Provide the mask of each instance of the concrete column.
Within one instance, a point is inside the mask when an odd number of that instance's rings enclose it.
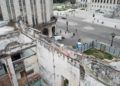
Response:
[[[0,3],[2,15],[4,20],[10,20],[9,17],[8,10],[7,9],[6,0],[0,0]]]
[[[50,13],[51,9],[51,5],[50,7],[51,3],[50,5],[51,1],[52,0],[45,0],[46,12],[46,20],[47,22],[50,21],[51,13],[50,15],[51,11]]]
[[[102,3],[104,3],[104,0],[102,0]]]
[[[107,0],[105,2],[105,4],[109,4],[107,2]]]
[[[112,4],[114,4],[114,0],[112,0]]]
[[[11,56],[8,56],[6,59],[7,68],[10,75],[13,86],[18,86],[18,82],[17,79],[14,68],[12,61]]]
[[[31,8],[30,0],[25,0],[26,6],[27,17],[28,21],[27,19],[29,25],[33,25],[32,17],[32,13]]]
[[[21,15],[24,21],[25,21],[25,11],[23,3],[23,0],[21,0],[20,4],[21,2],[21,8],[22,10]]]
[[[110,5],[111,0],[109,0],[108,4],[109,3]]]
[[[116,5],[118,0],[116,0],[115,3]]]
[[[9,14],[11,13],[11,19],[14,19],[14,16],[11,4],[11,0],[7,0],[10,2],[6,4],[9,4],[10,13]]]
[[[49,27],[48,29],[49,33],[49,37],[52,37],[53,33],[52,35],[52,27]]]
[[[34,0],[31,0],[32,4],[31,3],[32,6],[30,7],[33,7],[32,13],[33,13],[34,24],[36,25],[36,16],[35,9]]]
[[[20,16],[20,10],[19,1],[17,0],[13,0],[14,10],[15,8],[15,13],[16,17],[15,15],[16,19]]]
[[[42,9],[41,11],[42,7],[41,4],[43,3],[39,2],[42,0],[36,0],[36,2],[37,14],[38,24],[41,24],[43,22],[42,17]]]
[[[53,16],[53,0],[49,0],[50,2],[50,13],[51,15],[49,16]]]

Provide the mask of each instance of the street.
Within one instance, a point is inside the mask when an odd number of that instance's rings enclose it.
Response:
[[[68,27],[69,31],[75,33],[75,36],[71,38],[71,37],[62,41],[61,43],[65,44],[66,45],[71,46],[75,45],[78,40],[79,39],[81,38],[83,42],[86,42],[94,40],[98,40],[98,41],[106,44],[109,45],[111,44],[111,34],[113,31],[116,35],[116,38],[115,36],[113,46],[118,47],[120,48],[120,30],[117,29],[104,26],[95,24],[93,24],[82,21],[84,19],[80,18],[71,16],[67,18],[69,25]],[[57,31],[61,30],[60,29],[65,31],[66,29],[66,19],[64,19],[58,18],[58,21],[56,27],[57,27]],[[77,32],[76,34],[76,30],[77,28]]]

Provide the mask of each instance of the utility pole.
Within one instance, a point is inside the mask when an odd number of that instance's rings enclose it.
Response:
[[[69,27],[68,21],[68,17],[67,19],[68,15],[66,13],[66,30],[69,31],[68,28],[69,28],[68,25]]]

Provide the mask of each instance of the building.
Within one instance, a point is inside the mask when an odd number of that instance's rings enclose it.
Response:
[[[117,9],[117,7],[120,3],[120,0],[91,0],[90,7],[88,8],[95,10],[109,11],[113,11]]]
[[[4,33],[0,33],[0,82],[0,86],[27,86],[25,85],[33,86],[37,85],[38,86],[87,86],[85,85],[92,86],[119,86],[120,84],[120,79],[119,60],[116,65],[116,62],[112,63],[114,64],[113,66],[108,64],[107,62],[96,59],[90,56],[84,55],[80,53],[74,51],[67,48],[67,46],[60,46],[61,44],[51,38],[48,37],[44,35],[42,35],[40,31],[30,27],[22,27],[24,23],[20,22],[22,23],[16,23],[16,27],[6,26],[7,25],[1,26],[0,30],[4,30],[5,30],[6,31]],[[120,52],[112,51],[115,53],[119,55],[120,57]],[[4,82],[8,81],[7,82],[7,83]],[[4,29],[9,29],[7,30]]]
[[[75,4],[78,4],[80,8],[87,9],[88,10],[92,10],[104,12],[110,12],[108,13],[112,12],[111,13],[115,12],[116,16],[120,16],[119,13],[120,11],[118,11],[120,6],[120,0],[76,0],[77,3]]]
[[[22,34],[17,30],[14,29],[16,28],[9,26],[4,25],[6,26],[0,26],[0,86],[25,86],[30,84],[34,86],[33,84],[37,81],[35,80],[40,80],[40,76],[39,65],[38,65],[36,53],[35,48],[36,45],[35,42],[28,37],[23,34]]]
[[[6,21],[20,21],[18,20],[22,19],[22,21],[30,26],[32,26],[40,30],[46,35],[50,36],[51,37],[52,35],[52,31],[54,34],[55,27],[55,23],[56,21],[54,16],[53,18],[52,8],[53,4],[52,6],[53,3],[52,0],[26,0],[0,0],[0,6],[2,14],[3,20]]]

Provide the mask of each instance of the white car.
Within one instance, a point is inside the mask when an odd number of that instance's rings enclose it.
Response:
[[[58,35],[55,35],[54,38],[56,40],[62,40],[62,36]]]

